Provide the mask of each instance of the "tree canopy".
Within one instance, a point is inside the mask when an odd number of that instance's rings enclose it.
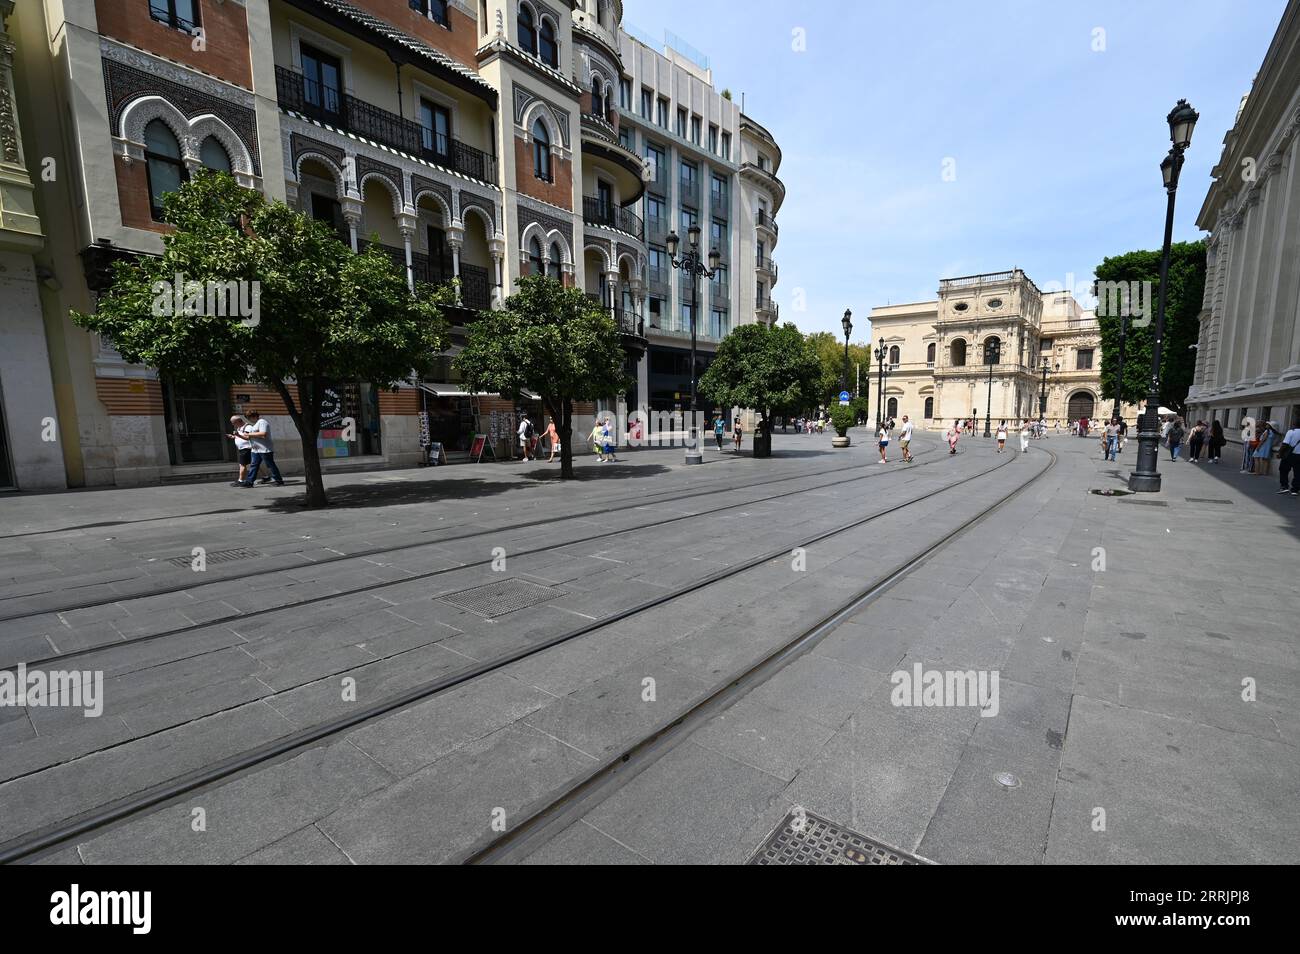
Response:
[[[827,406],[838,404],[838,397],[845,372],[844,341],[830,332],[822,331],[809,333],[806,337],[817,355],[820,368],[817,403]],[[871,348],[869,344],[850,343],[849,350],[848,376],[842,387],[854,394],[857,390],[858,379],[857,366],[861,366],[860,392],[859,397],[865,400],[870,389],[872,364]]]
[[[762,416],[764,429],[770,428],[769,419],[774,414],[792,414],[817,401],[821,384],[822,366],[814,347],[792,323],[770,328],[763,324],[745,324],[735,329],[719,344],[715,358],[699,382],[699,388],[710,400],[725,407],[739,406],[754,409]]]
[[[451,289],[419,286],[412,296],[402,271],[375,245],[355,255],[328,225],[238,185],[228,174],[202,171],[164,199],[164,217],[176,230],[163,237],[164,254],[115,263],[113,283],[91,314],[71,313],[75,323],[110,338],[124,359],[156,368],[163,377],[176,381],[255,381],[273,389],[285,404],[301,436],[309,507],[326,504],[317,450],[321,401],[325,388],[338,382],[363,381],[387,389],[426,367],[446,345],[446,323],[440,310],[455,300]],[[253,316],[210,290],[234,282],[243,305],[255,304]],[[173,298],[177,283],[186,291]]]
[[[520,278],[517,291],[506,299],[502,310],[485,312],[467,328],[468,341],[454,363],[471,389],[499,393],[517,399],[525,389],[540,395],[561,436],[561,476],[572,477],[572,415],[574,402],[607,398],[623,391],[630,383],[624,371],[625,355],[617,326],[608,311],[577,288],[565,288],[561,283],[544,275]]]
[[[1197,353],[1194,347],[1199,337],[1199,314],[1201,310],[1206,272],[1206,245],[1204,241],[1174,243],[1171,247],[1159,396],[1161,404],[1181,413],[1193,379]],[[1094,272],[1098,282],[1151,282],[1150,321],[1135,328],[1133,316],[1128,318],[1125,338],[1122,399],[1125,403],[1141,403],[1146,399],[1150,385],[1156,302],[1158,294],[1161,250],[1133,251],[1104,259]],[[1105,302],[1099,300],[1097,311],[1101,334],[1101,386],[1103,395],[1114,396],[1120,348],[1120,316],[1103,314],[1107,310]]]

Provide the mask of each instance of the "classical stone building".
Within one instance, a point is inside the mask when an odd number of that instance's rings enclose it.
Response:
[[[1244,418],[1274,420],[1286,428],[1300,410],[1300,59],[1300,2],[1291,0],[1251,88],[1224,140],[1223,150],[1196,222],[1208,231],[1207,274],[1194,379],[1187,400],[1192,418],[1223,420],[1231,438]]]
[[[871,403],[895,418],[907,414],[922,426],[940,430],[954,419],[990,416],[993,423],[1039,417],[1040,398],[1046,393],[1046,419],[1053,425],[1110,414],[1114,403],[1102,396],[1100,382],[1100,330],[1093,311],[1083,309],[1069,292],[1042,292],[1022,270],[943,279],[935,301],[873,307],[870,315],[872,344],[886,349],[883,406],[880,402],[880,367],[873,367],[870,382]],[[1136,408],[1126,405],[1121,411],[1130,421],[1136,417]]]
[[[452,312],[452,346],[431,377],[388,392],[363,381],[332,381],[331,419],[354,418],[354,440],[326,426],[321,445],[326,468],[410,465],[421,458],[421,416],[454,460],[478,432],[502,442],[512,434],[519,405],[498,395],[469,393],[450,364],[479,310],[499,307],[523,275],[542,272],[584,290],[609,309],[620,329],[635,388],[579,409],[578,430],[598,411],[652,403],[654,348],[681,348],[684,287],[674,275],[663,289],[662,228],[667,216],[683,236],[689,210],[703,229],[703,246],[721,245],[728,269],[702,296],[697,325],[709,347],[738,322],[770,319],[779,153],[771,136],[713,88],[710,72],[672,49],[656,50],[622,30],[622,0],[35,0],[8,18],[17,48],[13,83],[1,72],[0,249],[6,347],[0,350],[0,390],[8,426],[1,482],[19,486],[134,484],[228,473],[234,450],[223,436],[228,415],[255,404],[280,436],[281,466],[294,470],[299,452],[291,420],[277,395],[244,381],[175,382],[122,359],[111,344],[72,325],[68,309],[91,311],[116,259],[162,251],[161,198],[202,166],[228,171],[241,183],[331,224],[354,250],[376,242],[413,283],[460,283],[460,304]],[[28,424],[57,418],[57,441],[44,441]],[[647,129],[633,102],[648,90],[655,113]],[[3,119],[22,116],[26,157]],[[764,281],[758,301],[737,289]],[[662,163],[647,165],[651,147],[662,149]],[[541,403],[524,406],[539,420]]]

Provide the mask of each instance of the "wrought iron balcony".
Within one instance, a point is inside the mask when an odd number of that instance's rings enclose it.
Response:
[[[281,106],[317,120],[493,185],[497,184],[497,157],[450,137],[436,134],[432,129],[310,79],[282,66],[276,66],[277,97]]]
[[[491,307],[491,285],[489,269],[461,261],[460,266],[461,291],[460,298],[462,307],[477,310],[485,310]],[[412,274],[415,281],[434,286],[450,285],[455,276],[453,263],[449,256],[437,258],[412,250]],[[361,249],[373,243],[391,259],[397,268],[404,274],[406,265],[405,249],[385,244],[359,241]]]
[[[619,308],[614,308],[614,318],[622,334],[639,338],[645,338],[644,320],[637,313]]]
[[[586,223],[620,230],[641,238],[642,234],[642,221],[638,215],[611,202],[604,202],[599,197],[584,196],[583,203],[584,219]]]
[[[775,235],[779,234],[779,227],[773,216],[769,215],[765,210],[760,209],[756,213],[756,224],[760,227],[765,228]]]

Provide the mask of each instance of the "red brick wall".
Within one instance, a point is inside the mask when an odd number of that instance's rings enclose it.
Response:
[[[570,160],[561,160],[553,151],[552,164],[553,182],[547,182],[536,177],[531,146],[520,137],[515,137],[516,189],[526,195],[566,209],[572,209],[572,165]]]
[[[417,414],[421,411],[420,391],[412,388],[404,388],[397,391],[380,390],[378,398],[379,411],[381,415],[398,415]]]
[[[463,64],[477,70],[477,65],[474,54],[479,44],[479,32],[476,18],[468,16],[456,8],[448,6],[449,29],[411,9],[407,0],[350,0],[357,6],[363,8],[407,33],[420,39]]]
[[[204,33],[205,49],[201,51],[193,49],[195,37],[150,18],[149,0],[95,0],[96,16],[101,34],[123,41],[144,50],[169,58],[248,89],[252,87],[248,29],[244,5],[232,2],[217,3],[212,0],[199,0],[199,21]]]
[[[288,416],[289,412],[282,399],[274,389],[254,383],[239,383],[231,386],[229,397],[232,408],[237,413],[254,408],[261,416],[274,415]],[[299,400],[295,384],[289,384],[287,388],[294,402]],[[248,400],[241,400],[241,396],[247,396]]]
[[[128,164],[124,157],[119,156],[114,159],[118,193],[121,210],[121,222],[125,226],[165,233],[172,231],[172,226],[156,222],[152,218],[150,207],[150,197],[146,165],[145,161],[137,160]]]
[[[132,416],[163,415],[161,384],[156,380],[133,378],[97,378],[95,382],[96,394],[109,416]]]

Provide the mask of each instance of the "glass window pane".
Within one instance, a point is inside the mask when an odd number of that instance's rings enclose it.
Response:
[[[231,162],[224,148],[214,136],[209,136],[203,142],[200,148],[200,162],[209,169],[216,171],[232,172]]]
[[[179,160],[181,156],[179,145],[176,138],[167,125],[162,120],[154,119],[147,124],[145,130],[145,143],[147,151]]]

